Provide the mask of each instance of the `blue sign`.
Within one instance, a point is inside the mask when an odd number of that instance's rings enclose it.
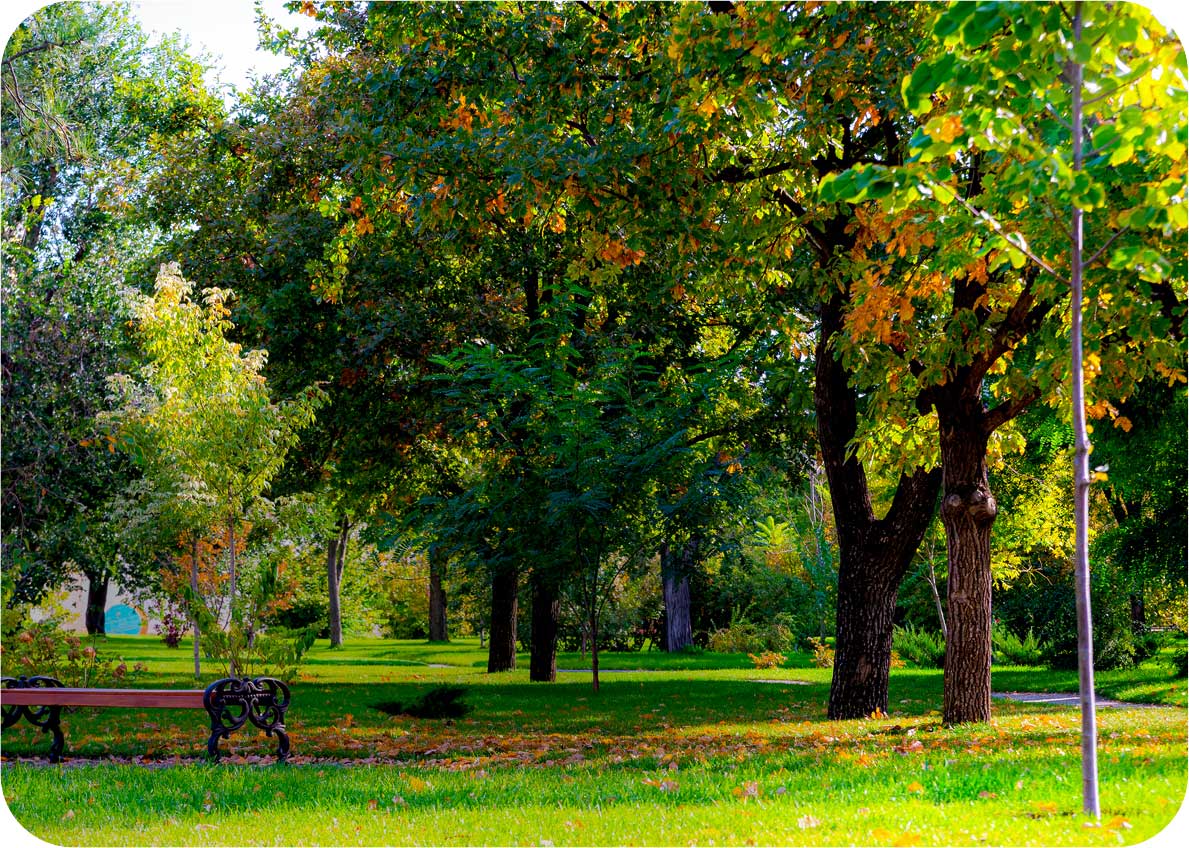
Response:
[[[105,632],[110,635],[138,635],[141,630],[141,617],[134,608],[124,604],[116,604],[106,610],[105,617]]]

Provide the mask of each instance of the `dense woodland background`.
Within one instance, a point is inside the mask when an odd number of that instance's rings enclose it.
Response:
[[[640,649],[779,652],[812,644],[833,661],[832,719],[886,712],[889,667],[897,660],[945,666],[947,722],[988,719],[991,661],[1072,667],[1077,658],[1071,568],[1073,479],[1069,360],[1069,208],[1086,211],[1086,381],[1096,470],[1091,505],[1096,662],[1110,668],[1143,661],[1167,634],[1183,644],[1186,618],[1185,59],[1180,42],[1139,6],[1089,4],[1081,41],[1069,35],[1073,4],[803,4],[293,4],[321,25],[307,38],[266,25],[261,37],[296,60],[292,71],[226,99],[203,83],[203,68],[174,40],[152,45],[120,4],[57,4],[38,11],[11,36],[3,57],[3,568],[6,667],[29,610],[80,574],[89,587],[88,629],[101,633],[108,582],[133,589],[172,639],[193,628],[195,674],[206,655],[239,667],[295,659],[309,638],[375,633],[407,639],[481,634],[494,672],[514,666],[518,643],[530,647],[532,679],[553,680],[558,649]],[[1086,163],[1072,167],[1069,66],[1086,70]]]

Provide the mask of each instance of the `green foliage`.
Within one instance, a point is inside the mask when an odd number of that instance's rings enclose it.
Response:
[[[97,637],[81,637],[62,629],[62,619],[52,617],[36,621],[27,618],[10,632],[6,627],[3,650],[4,673],[8,676],[32,676],[37,675],[53,677],[66,686],[88,687],[119,686],[126,685],[145,669],[142,663],[137,663],[130,669],[126,662],[102,655]]]
[[[1180,644],[1176,647],[1170,657],[1169,663],[1174,675],[1180,678],[1186,678],[1189,674],[1189,650],[1185,647],[1183,635]]]
[[[808,642],[812,651],[812,661],[813,665],[819,668],[832,668],[834,664],[834,649],[823,640],[816,637],[809,637]]]
[[[1002,622],[994,622],[992,630],[993,661],[1001,664],[1025,666],[1039,666],[1051,653],[1049,646],[1040,642],[1030,627],[1023,638],[1012,631]]]
[[[898,626],[893,628],[893,636],[892,649],[907,665],[918,668],[944,668],[945,652],[946,648],[944,638],[939,632],[932,632],[923,628],[917,628],[911,622],[902,627]]]
[[[793,634],[787,626],[779,623],[759,624],[746,621],[735,621],[729,625],[711,632],[708,639],[708,650],[720,653],[785,653],[793,648],[795,640]]]

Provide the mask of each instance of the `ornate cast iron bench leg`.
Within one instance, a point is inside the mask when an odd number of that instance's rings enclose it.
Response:
[[[64,748],[64,736],[61,729],[61,706],[37,706],[13,705],[3,707],[2,727],[7,728],[17,723],[23,717],[46,733],[51,733],[53,737],[49,752],[50,763],[60,763]],[[5,689],[63,688],[63,684],[55,678],[45,676],[21,677],[15,678],[3,677],[0,682]]]
[[[290,742],[285,727],[285,716],[290,700],[290,691],[282,681],[267,677],[249,678],[224,678],[207,687],[204,694],[204,705],[211,719],[211,732],[207,748],[209,757],[214,760],[219,758],[218,742],[219,738],[229,738],[231,733],[250,723],[278,739],[278,761],[286,761],[289,755]]]

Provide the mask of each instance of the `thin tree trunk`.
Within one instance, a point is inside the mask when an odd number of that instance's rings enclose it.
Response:
[[[1078,640],[1079,686],[1082,722],[1081,743],[1084,812],[1096,818],[1100,816],[1096,748],[1097,739],[1094,684],[1091,602],[1088,548],[1088,505],[1091,480],[1089,465],[1090,443],[1086,424],[1082,338],[1083,262],[1083,211],[1075,205],[1073,209],[1073,242],[1071,252],[1071,322],[1072,396],[1075,445],[1074,478],[1075,557],[1074,562]],[[1083,168],[1083,87],[1084,65],[1076,60],[1070,63],[1073,140],[1073,170],[1076,175]],[[1073,43],[1076,47],[1082,41],[1083,5],[1080,1],[1074,4]]]
[[[589,623],[591,655],[592,679],[592,691],[597,694],[600,688],[599,669],[598,624],[597,595],[592,598],[589,607]]]
[[[193,543],[190,576],[190,583],[193,599],[190,611],[193,640],[194,675],[196,680],[201,678],[200,657],[200,628],[197,613],[192,604],[200,603],[199,576],[199,564],[200,540],[196,534]]]
[[[491,616],[489,638],[489,650],[488,673],[512,670],[516,668],[516,626],[518,611],[518,573],[516,567],[502,567],[492,575]]]
[[[943,475],[941,518],[946,533],[948,557],[947,601],[947,637],[944,672],[943,721],[948,724],[989,721],[991,685],[991,528],[997,514],[997,504],[990,490],[985,459],[987,442],[982,401],[974,392],[962,394],[958,400],[937,403]]]
[[[933,563],[933,546],[931,542],[927,561],[928,567],[928,574],[927,581],[930,587],[938,617],[943,640],[948,641],[948,630],[944,608],[938,587],[937,579]]]
[[[532,578],[532,620],[530,670],[529,679],[535,682],[555,682],[557,673],[556,660],[559,622],[561,605],[556,585],[548,576],[534,572]]]
[[[99,578],[88,575],[88,591],[84,619],[85,629],[89,635],[105,635],[105,612],[110,584],[110,575],[105,574]]]
[[[340,647],[342,643],[342,636],[338,560],[338,549],[340,542],[340,537],[337,532],[327,540],[327,554],[326,563],[328,586],[328,623],[330,647]]]
[[[446,566],[445,550],[441,545],[433,544],[428,550],[429,571],[429,642],[448,642],[447,600],[443,584],[443,577]]]

